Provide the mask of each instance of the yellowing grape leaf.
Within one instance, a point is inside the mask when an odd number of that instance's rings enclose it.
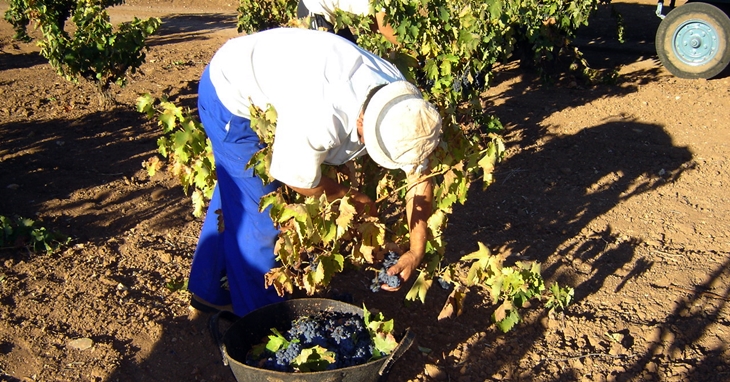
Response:
[[[438,317],[438,320],[454,317],[454,313],[457,317],[463,313],[463,301],[467,291],[467,289],[462,287],[455,287],[447,299],[447,300]]]
[[[329,285],[331,279],[334,274],[342,271],[344,266],[344,258],[342,255],[333,253],[329,255],[321,255],[318,257],[320,262],[316,272],[317,276],[316,281],[324,286]]]
[[[192,192],[191,196],[193,207],[193,216],[199,217],[203,215],[205,204],[205,199],[203,193],[199,189],[196,189]]]
[[[410,301],[414,301],[417,299],[424,303],[427,292],[431,285],[433,280],[426,278],[426,272],[420,271],[418,277],[409,291],[406,296],[406,299]]]
[[[491,257],[492,257],[491,252],[482,242],[478,242],[479,249],[476,251],[462,257],[461,260],[462,261],[476,260],[482,268],[485,268],[488,264]]]
[[[315,293],[317,289],[317,285],[319,285],[318,277],[319,277],[318,273],[320,273],[319,268],[314,272],[310,271],[305,274],[302,281],[302,284],[307,294],[311,296]]]
[[[306,210],[305,204],[287,204],[284,208],[278,222],[282,223],[292,218],[296,222],[295,227],[300,238],[303,242],[308,235],[308,233],[313,233],[313,225],[310,217]]]
[[[506,300],[501,304],[497,308],[494,312],[493,314],[495,321],[499,322],[500,321],[504,320],[507,316],[507,315],[510,310],[514,310],[514,306],[511,302]]]
[[[275,244],[274,251],[278,260],[285,265],[291,265],[296,263],[299,259],[298,253],[299,253],[298,249],[299,245],[297,245],[298,241],[295,241],[296,235],[292,234],[290,229],[281,232]]]
[[[286,272],[284,268],[278,267],[279,268],[274,268],[265,274],[265,287],[274,286],[275,289],[278,295],[283,297],[285,294],[289,294],[293,293],[293,284],[292,280]]]
[[[499,321],[495,321],[496,326],[503,332],[505,333],[511,330],[520,320],[520,316],[516,310],[510,310],[507,316],[503,320]]]
[[[374,253],[375,247],[370,246],[365,244],[361,244],[360,246],[356,248],[357,250],[356,252],[368,263],[373,263],[374,261]]]
[[[283,209],[286,204],[280,192],[279,191],[275,191],[261,197],[259,204],[259,212],[263,212],[267,207],[271,206],[270,215],[273,221],[279,223]]]
[[[163,163],[161,162],[157,156],[150,158],[142,163],[143,167],[147,170],[149,177],[153,177],[157,171],[158,171],[163,167]]]
[[[295,369],[300,372],[305,372],[322,371],[326,370],[329,365],[335,362],[335,353],[327,350],[327,349],[318,345],[311,348],[302,349],[299,355],[294,359],[292,363]]]
[[[341,199],[339,207],[339,214],[336,219],[337,231],[336,237],[339,238],[349,229],[354,218],[357,212],[353,204],[350,203],[351,198],[348,196],[346,196]]]
[[[137,107],[137,111],[143,113],[147,115],[147,118],[152,118],[155,112],[154,103],[157,100],[148,93],[145,94],[137,98],[137,102],[136,107]]]
[[[359,251],[368,263],[374,262],[373,251],[384,244],[385,236],[385,227],[377,218],[371,217],[367,217],[365,222],[361,223],[357,228],[358,232],[360,232],[362,236],[362,242],[359,247]]]
[[[330,219],[325,219],[322,223],[320,231],[320,236],[323,243],[328,244],[338,239],[337,235],[339,227]]]
[[[395,338],[392,334],[388,333],[379,332],[373,337],[373,341],[376,348],[383,354],[390,354],[395,348],[398,344]]]
[[[281,348],[289,345],[289,341],[287,341],[285,337],[275,328],[271,328],[272,334],[268,336],[268,340],[266,344],[266,349],[273,353],[277,352]]]
[[[272,104],[267,104],[267,108],[265,114],[265,119],[271,123],[275,123],[277,121],[278,117],[277,111],[275,109]]]
[[[362,235],[363,243],[370,246],[374,247],[378,247],[384,244],[385,232],[385,228],[383,224],[376,218],[372,217],[366,217],[364,222],[358,225],[357,229]]]
[[[163,128],[163,131],[166,133],[172,130],[176,126],[176,121],[175,110],[167,108],[159,116],[159,121]]]

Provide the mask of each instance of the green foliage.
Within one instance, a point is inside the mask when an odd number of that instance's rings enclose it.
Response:
[[[136,18],[132,21],[113,26],[105,9],[109,5],[121,4],[119,0],[106,1],[90,0],[46,0],[42,1],[22,0],[12,0],[5,17],[16,29],[16,39],[30,40],[25,27],[34,22],[43,34],[43,39],[37,43],[41,48],[41,54],[61,76],[74,83],[83,77],[97,84],[101,95],[108,99],[108,90],[112,84],[125,86],[128,72],[135,73],[145,60],[146,38],[156,32],[161,23],[160,19],[154,18],[143,20]],[[73,36],[64,29],[69,17],[75,26]]]
[[[393,320],[386,320],[381,312],[376,315],[372,315],[363,304],[364,316],[364,321],[372,339],[375,347],[374,352],[374,358],[377,359],[389,354],[397,347],[398,343],[392,333],[394,329],[394,324]]]
[[[624,16],[613,7],[611,7],[611,16],[617,20],[617,24],[616,28],[617,38],[620,43],[624,43],[625,41],[625,23],[623,17]]]
[[[265,185],[269,184],[274,180],[269,171],[271,163],[271,155],[276,125],[277,115],[276,111],[271,105],[267,105],[267,109],[265,111],[254,105],[250,106],[251,123],[251,127],[257,134],[261,143],[266,146],[255,154],[250,160],[246,167],[248,169],[253,168],[255,172],[262,180]]]
[[[548,290],[545,296],[546,300],[545,305],[551,312],[563,310],[573,301],[574,297],[574,289],[569,287],[562,287],[555,283]]]
[[[25,248],[30,252],[36,253],[39,252],[52,253],[67,245],[71,242],[71,238],[60,233],[48,231],[46,228],[37,226],[35,221],[23,217],[10,218],[0,215],[0,248]]]
[[[26,11],[29,7],[28,2],[30,0],[15,0],[10,2],[9,6],[4,15],[4,19],[12,25],[15,32],[12,39],[25,42],[29,42],[33,40],[27,33],[27,27],[30,23],[30,18]]]
[[[296,18],[296,11],[298,0],[241,0],[238,10],[238,17],[237,28],[238,32],[254,33],[254,32],[273,28],[286,25],[291,20]]]
[[[191,114],[190,110],[184,110],[166,99],[158,100],[153,98],[148,93],[137,98],[137,110],[147,115],[149,119],[157,118],[158,125],[162,127],[162,135],[157,142],[159,154],[168,160],[167,168],[174,176],[178,178],[186,194],[192,190],[191,195],[194,217],[202,216],[206,200],[210,200],[215,186],[215,163],[210,142],[201,125]],[[153,176],[165,165],[157,157],[153,157],[143,162],[143,166],[148,172],[149,176]]]
[[[505,257],[498,255],[493,255],[483,243],[479,243],[478,250],[461,258],[461,262],[472,263],[464,280],[448,279],[455,287],[451,297],[448,301],[456,301],[455,296],[465,291],[465,287],[471,287],[478,286],[486,289],[490,296],[492,304],[496,306],[491,318],[498,328],[504,332],[510,331],[521,319],[519,309],[529,306],[531,300],[545,300],[545,307],[552,311],[565,309],[572,300],[574,293],[572,288],[559,286],[556,282],[546,289],[540,270],[540,264],[536,262],[516,262],[514,266],[508,267],[504,265]],[[448,311],[450,316],[452,312],[459,314],[461,309],[448,302],[444,309]]]
[[[166,282],[165,287],[173,293],[182,290],[187,290],[188,288],[188,279],[184,279],[182,280],[173,280]]]

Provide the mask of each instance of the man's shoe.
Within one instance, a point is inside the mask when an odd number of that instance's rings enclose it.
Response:
[[[216,305],[212,304],[193,294],[192,294],[190,306],[201,312],[205,313],[209,313],[228,312],[233,313],[233,309],[231,304],[225,305]]]

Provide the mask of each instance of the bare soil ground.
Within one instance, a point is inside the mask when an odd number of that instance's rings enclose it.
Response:
[[[729,381],[730,232],[728,219],[728,154],[730,150],[730,79],[683,80],[672,77],[656,60],[653,39],[659,20],[654,14],[654,0],[623,0],[612,5],[623,15],[627,27],[625,45],[611,40],[616,23],[609,7],[603,7],[576,41],[594,67],[621,67],[617,84],[584,87],[568,78],[548,85],[511,63],[500,67],[492,88],[484,94],[484,103],[507,127],[508,158],[499,166],[497,182],[487,190],[473,189],[467,204],[455,210],[446,233],[450,260],[477,249],[477,241],[517,258],[541,261],[545,278],[575,287],[577,301],[560,317],[550,320],[541,309],[528,309],[519,328],[505,335],[488,322],[492,308],[479,293],[469,294],[463,316],[439,322],[436,317],[448,292],[433,287],[425,304],[404,304],[405,291],[388,294],[368,291],[370,273],[351,271],[335,279],[332,292],[349,291],[355,300],[394,318],[398,329],[412,328],[417,342],[392,368],[389,381],[455,380],[465,382],[501,380],[534,381]],[[126,88],[115,90],[119,105],[111,110],[99,107],[93,86],[67,84],[39,55],[36,45],[12,42],[10,25],[0,21],[0,215],[33,217],[43,226],[74,237],[71,247],[53,255],[31,254],[23,250],[0,248],[0,381],[234,381],[206,328],[206,317],[190,311],[186,291],[171,291],[165,285],[186,279],[201,221],[192,217],[189,202],[174,180],[161,175],[149,180],[140,163],[155,154],[158,128],[134,110],[136,96],[148,92],[194,108],[198,76],[214,52],[227,39],[235,36],[236,2],[132,0],[112,10],[113,20],[155,16],[163,18],[162,30],[152,39],[147,61]]]

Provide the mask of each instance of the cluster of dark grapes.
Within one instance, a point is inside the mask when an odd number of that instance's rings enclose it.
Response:
[[[451,288],[451,284],[441,277],[438,277],[437,280],[438,284],[440,285],[442,289],[447,290],[448,290]]]
[[[320,346],[335,354],[335,362],[328,365],[327,369],[332,370],[366,363],[372,358],[374,351],[374,345],[362,317],[355,314],[340,312],[321,312],[312,316],[304,316],[292,321],[290,329],[282,335],[289,341],[288,346],[284,346],[274,353],[267,351],[258,356],[249,355],[245,362],[250,366],[285,372],[294,372],[293,360],[305,349]]]
[[[389,268],[397,263],[399,259],[399,255],[393,251],[389,251],[386,255],[381,268],[378,272],[376,276],[373,280],[370,288],[373,292],[377,292],[381,289],[381,285],[385,284],[392,288],[396,288],[400,286],[400,279],[398,275],[388,275],[387,271]]]
[[[459,93],[468,94],[473,90],[480,91],[484,90],[486,73],[487,73],[487,68],[477,73],[472,73],[472,80],[469,79],[470,70],[465,70],[460,78],[455,79],[454,83],[452,84],[452,88],[455,92]]]
[[[428,78],[427,77],[426,73],[423,69],[418,68],[416,71],[415,78],[417,86],[426,91],[430,91],[431,89],[434,85],[434,81]]]
[[[476,72],[469,68],[466,68],[462,74],[453,81],[452,90],[457,93],[461,93],[465,96],[474,90],[478,92],[483,91],[486,85],[486,76],[491,69],[491,66],[487,66],[481,70]],[[434,81],[428,78],[425,71],[421,68],[425,67],[421,61],[415,71],[415,76],[416,84],[421,88],[428,91],[433,87]],[[471,74],[471,81],[469,78]]]

